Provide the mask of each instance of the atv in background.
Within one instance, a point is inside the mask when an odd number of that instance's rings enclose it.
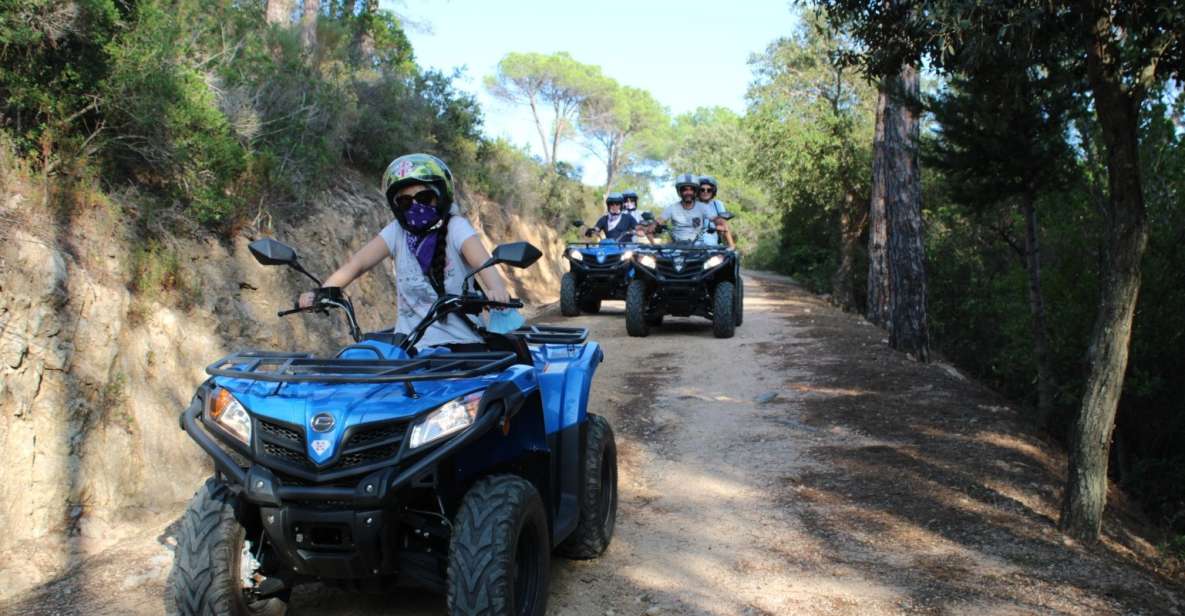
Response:
[[[450,615],[541,616],[546,613],[552,549],[572,558],[593,558],[604,552],[614,532],[617,502],[616,442],[608,421],[587,412],[590,384],[603,353],[582,328],[533,326],[504,335],[488,331],[470,318],[488,310],[522,306],[520,302],[499,303],[470,292],[467,278],[462,295],[444,294],[410,333],[360,331],[352,303],[336,288],[318,288],[312,307],[282,311],[279,315],[341,309],[354,342],[330,358],[297,352],[240,351],[219,359],[205,369],[209,375],[179,419],[183,430],[212,458],[215,473],[195,495],[181,522],[169,598],[181,616],[283,615],[294,586],[316,581],[351,590],[387,590],[397,585],[415,585],[444,593]],[[479,353],[415,346],[432,323],[458,313],[486,343]],[[322,283],[300,266],[294,250],[269,238],[252,242],[251,251],[263,265],[287,265]],[[523,242],[498,246],[481,269],[500,263],[526,268],[541,256],[535,247]]]
[[[560,302],[561,314],[565,316],[577,316],[582,313],[598,314],[603,300],[625,300],[628,285],[632,278],[632,257],[636,246],[633,242],[623,243],[606,239],[599,242],[572,243],[567,246],[564,253],[571,269],[561,277]],[[584,228],[584,221],[573,221],[572,225],[579,229]],[[586,237],[591,236],[590,229],[584,231]]]
[[[633,255],[634,276],[626,291],[626,330],[631,337],[648,336],[651,326],[660,326],[665,316],[700,316],[712,320],[714,336],[729,339],[743,322],[743,283],[738,255],[733,250],[720,246],[703,246],[698,240],[705,231],[701,230],[695,241],[636,247]],[[654,219],[646,213],[642,217],[647,224]],[[660,233],[665,230],[661,224],[654,230]],[[726,219],[732,219],[731,213],[724,213]]]

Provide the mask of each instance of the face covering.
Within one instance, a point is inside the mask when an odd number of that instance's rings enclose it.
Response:
[[[417,202],[413,202],[404,215],[407,244],[409,249],[416,258],[424,275],[429,275],[433,258],[440,233],[429,233],[440,221],[440,216],[435,207]]]

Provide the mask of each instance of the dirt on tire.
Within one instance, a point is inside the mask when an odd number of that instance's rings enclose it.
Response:
[[[1023,412],[939,361],[925,366],[887,348],[885,332],[834,308],[785,279],[745,273],[745,325],[730,339],[717,339],[707,319],[668,319],[645,339],[626,336],[623,302],[606,302],[600,314],[555,320],[589,328],[606,353],[593,387],[590,411],[606,416],[616,433],[620,491],[614,540],[599,558],[581,561],[553,558],[549,613],[564,616],[684,615],[742,616],[808,614],[1179,614],[1185,598],[1179,575],[1156,550],[1157,538],[1114,489],[1102,542],[1089,546],[1069,541],[1056,530],[1057,506],[1065,470],[1064,454],[1027,425]],[[164,581],[148,564],[169,543],[167,529],[145,529],[143,543],[84,560],[75,571],[32,594],[0,606],[2,614],[159,614]],[[383,595],[356,595],[313,585],[293,593],[290,613],[329,616],[426,616],[446,613],[443,597],[402,589]]]

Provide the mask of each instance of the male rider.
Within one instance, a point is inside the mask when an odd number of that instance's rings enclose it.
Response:
[[[629,213],[622,213],[624,199],[622,193],[608,193],[605,201],[607,210],[607,214],[603,216],[586,233],[586,237],[597,233],[605,238],[619,242],[632,240],[637,222]]]
[[[658,216],[657,221],[663,224],[669,223],[672,238],[677,242],[696,241],[702,242],[702,237],[709,221],[715,222],[719,226],[726,221],[722,218],[716,216],[706,204],[696,201],[695,196],[699,186],[699,178],[689,173],[684,173],[676,177],[675,185],[680,201],[670,205]]]
[[[700,177],[697,195],[698,202],[704,204],[712,213],[712,220],[720,218],[726,211],[724,204],[716,198],[718,184],[714,177],[707,175]],[[709,227],[703,238],[706,245],[719,245],[721,236],[730,249],[735,249],[735,244],[726,221],[722,223],[709,222]]]

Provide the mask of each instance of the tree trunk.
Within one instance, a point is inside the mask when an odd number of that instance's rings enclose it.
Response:
[[[265,20],[268,24],[287,25],[291,14],[291,0],[266,0]]]
[[[856,300],[853,287],[853,277],[856,260],[856,254],[862,230],[867,218],[867,213],[858,211],[858,199],[853,190],[847,189],[839,209],[840,262],[832,277],[832,302],[847,312],[856,308]]]
[[[307,49],[313,48],[316,44],[316,27],[320,6],[319,0],[303,0],[303,7],[301,23],[301,37],[302,45]]]
[[[356,4],[355,0],[344,0],[341,6],[341,16],[347,18],[353,16],[355,9]]]
[[[889,98],[884,114],[885,215],[888,228],[887,261],[890,279],[889,341],[891,347],[906,352],[922,363],[928,361],[929,347],[926,301],[927,297],[920,173],[918,162],[919,116],[919,77],[916,67],[905,63],[896,77],[890,80]]]
[[[866,319],[879,326],[887,327],[890,321],[890,294],[887,255],[887,225],[885,204],[889,180],[886,167],[885,118],[888,96],[886,90],[890,80],[884,79],[879,88],[873,146],[872,177],[869,217],[869,237],[868,241],[869,267],[867,283],[867,304]]]
[[[1033,193],[1025,193],[1022,197],[1022,212],[1025,222],[1025,249],[1024,260],[1028,281],[1028,287],[1034,355],[1037,366],[1038,412],[1038,423],[1042,426],[1052,413],[1054,402],[1055,388],[1041,284],[1041,270],[1040,247]]]
[[[373,32],[374,23],[377,18],[378,0],[364,0],[363,12],[359,21],[356,37],[356,46],[358,55],[363,63],[370,64],[373,60],[375,46]]]
[[[1141,280],[1140,263],[1147,241],[1138,149],[1138,113],[1141,97],[1126,90],[1119,72],[1120,61],[1112,44],[1113,26],[1107,19],[1101,18],[1092,23],[1092,39],[1087,48],[1087,71],[1104,142],[1106,146],[1109,194],[1105,220],[1106,266],[1103,270],[1099,305],[1088,353],[1090,370],[1080,411],[1073,427],[1068,476],[1059,525],[1062,530],[1079,540],[1092,541],[1099,537],[1107,494],[1107,473],[1109,453],[1116,412],[1126,370],[1133,316]]]
[[[544,160],[548,167],[554,170],[551,156],[548,150],[548,144],[541,119],[539,115],[536,99],[534,93],[528,99],[533,118],[540,137]]]

